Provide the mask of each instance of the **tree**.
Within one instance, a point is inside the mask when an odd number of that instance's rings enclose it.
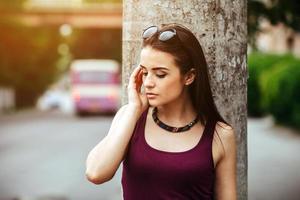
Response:
[[[19,10],[23,9],[23,4],[27,1],[25,0],[13,0],[7,1],[3,0],[5,1],[0,1],[0,10]]]
[[[143,1],[129,0],[125,0],[123,7],[124,16],[123,21],[123,103],[126,102],[127,96],[125,90],[132,67],[138,60],[141,43],[141,30],[149,25],[175,22],[183,24],[191,29],[201,42],[208,61],[211,83],[215,101],[221,113],[233,126],[237,135],[238,151],[237,157],[238,161],[237,169],[238,199],[247,199],[247,96],[247,71],[246,64],[247,42],[247,5],[246,0],[239,1],[221,0],[215,1],[201,0],[179,1],[170,1],[158,0],[154,1],[150,4]]]
[[[46,28],[42,27],[33,29],[30,29],[15,23],[4,23],[0,21],[0,27],[3,29],[0,33],[1,42],[0,49],[0,85],[9,86],[14,88],[16,96],[16,107],[19,108],[31,106],[34,104],[38,96],[46,89],[49,84],[53,82],[58,73],[56,66],[56,62],[59,56],[57,52],[57,48],[59,41],[59,36],[56,28]]]

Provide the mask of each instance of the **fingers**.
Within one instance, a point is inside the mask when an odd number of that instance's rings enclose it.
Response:
[[[137,88],[138,92],[141,92],[141,87],[143,82],[142,77],[143,79],[143,72],[144,71],[140,70],[137,76],[136,83]]]
[[[129,82],[128,85],[129,88],[133,88],[139,91],[140,89],[140,87],[142,83],[142,74],[141,67],[139,66],[135,68],[130,76]]]

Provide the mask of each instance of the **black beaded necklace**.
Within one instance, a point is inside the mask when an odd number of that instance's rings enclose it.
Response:
[[[198,115],[192,122],[191,122],[185,126],[181,127],[175,127],[169,126],[158,119],[157,114],[157,107],[155,107],[152,112],[152,116],[154,121],[157,125],[163,129],[168,131],[171,132],[175,133],[187,131],[193,126],[194,126],[199,119]]]

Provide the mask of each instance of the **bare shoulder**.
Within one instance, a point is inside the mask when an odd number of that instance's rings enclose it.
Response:
[[[221,146],[223,146],[223,151],[232,151],[235,147],[235,141],[236,139],[235,132],[232,126],[228,125],[225,123],[218,121],[215,126],[214,139],[218,142],[216,143],[221,143]]]
[[[113,121],[117,121],[126,110],[127,106],[127,104],[126,104],[122,106],[121,106],[117,112],[116,113],[114,117]]]
[[[125,110],[128,106],[128,104],[126,104],[122,105],[119,109],[120,112],[121,110],[121,112]]]
[[[119,115],[127,111],[125,110],[128,108],[128,104],[125,104],[121,106],[117,112],[116,115]]]
[[[226,123],[218,121],[216,124],[215,128],[215,132],[217,132],[221,138],[222,139],[231,139],[235,137],[235,135],[234,130],[232,126],[226,124]]]

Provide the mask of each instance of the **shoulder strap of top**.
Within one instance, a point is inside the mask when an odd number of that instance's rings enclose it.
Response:
[[[212,141],[214,133],[215,128],[215,124],[216,124],[214,121],[208,120],[205,125],[205,129],[203,133],[203,140],[207,140]]]
[[[141,133],[144,129],[146,121],[147,115],[149,108],[149,106],[141,115],[137,122],[136,123],[133,133],[132,140],[136,140],[141,134]]]
[[[147,108],[141,115],[137,121],[135,125],[135,127],[133,131],[132,136],[130,140],[128,145],[129,145],[129,150],[132,147],[133,144],[134,146],[137,140],[140,136],[144,128],[144,126],[145,124],[148,111],[149,108]],[[128,152],[130,151],[128,150],[125,156],[124,157],[124,158],[125,164],[127,160],[129,155]]]

